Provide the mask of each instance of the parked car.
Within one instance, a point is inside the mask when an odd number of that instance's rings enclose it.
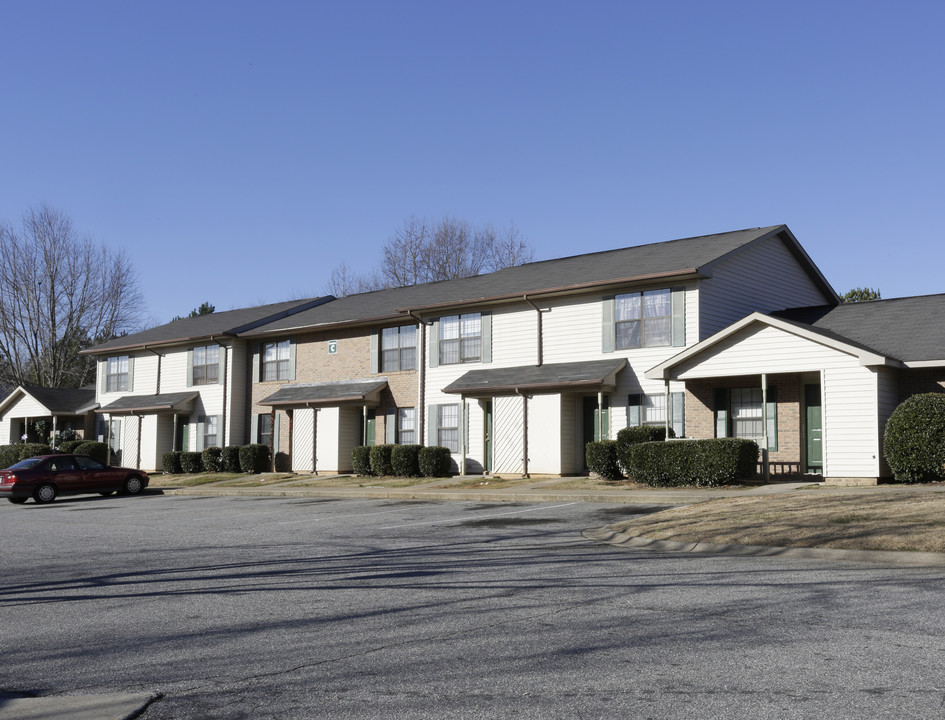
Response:
[[[106,466],[86,455],[58,454],[28,458],[0,471],[0,497],[6,497],[11,503],[24,504],[31,496],[38,503],[50,503],[60,494],[98,493],[104,496],[117,492],[130,495],[139,494],[148,486],[149,478],[146,472],[130,468]]]

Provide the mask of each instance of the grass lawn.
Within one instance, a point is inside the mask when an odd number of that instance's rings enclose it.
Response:
[[[784,547],[812,547],[846,549],[945,552],[945,489],[907,488],[859,490],[853,489],[837,490],[815,486],[795,493],[780,495],[720,499],[652,514],[618,525],[624,533],[655,539]]]
[[[157,488],[166,487],[192,487],[244,477],[242,473],[201,473],[197,474],[150,474],[149,487]]]

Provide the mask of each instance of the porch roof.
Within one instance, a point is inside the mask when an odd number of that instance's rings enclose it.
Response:
[[[0,404],[0,412],[4,412],[25,396],[30,396],[38,403],[44,407],[49,415],[80,415],[96,407],[94,388],[51,388],[28,385],[21,385],[8,395]]]
[[[624,357],[607,360],[548,364],[539,366],[523,366],[469,371],[444,388],[442,392],[474,396],[492,396],[522,392],[543,393],[570,390],[597,390],[608,389],[616,384],[615,376],[628,363]]]
[[[260,401],[259,404],[280,407],[332,406],[346,404],[377,404],[381,392],[387,385],[386,377],[369,380],[289,385],[284,386],[275,393]]]
[[[153,414],[185,412],[190,410],[193,402],[199,394],[195,392],[188,392],[133,396],[123,396],[106,406],[98,408],[96,412],[103,414],[117,415],[122,414]]]

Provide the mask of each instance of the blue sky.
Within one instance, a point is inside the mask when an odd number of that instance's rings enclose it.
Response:
[[[139,273],[152,322],[164,322],[209,300],[220,310],[323,293],[332,269],[343,262],[356,269],[374,266],[386,240],[409,215],[463,218],[475,224],[517,225],[540,259],[786,222],[839,293],[856,286],[880,287],[884,297],[944,292],[945,54],[945,2],[897,2],[513,2],[143,2],[0,0],[0,168],[0,219],[16,223],[26,207],[45,202],[66,212],[79,228],[110,247],[126,249]]]

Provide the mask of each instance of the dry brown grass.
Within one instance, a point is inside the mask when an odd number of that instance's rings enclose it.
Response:
[[[926,490],[898,488],[893,493],[880,490],[840,492],[816,488],[791,494],[720,499],[665,511],[621,524],[621,530],[627,534],[665,540],[790,547],[813,547],[847,549],[945,552],[945,490]]]

